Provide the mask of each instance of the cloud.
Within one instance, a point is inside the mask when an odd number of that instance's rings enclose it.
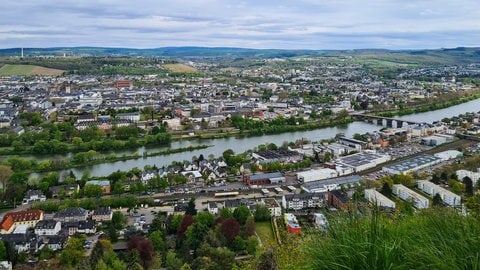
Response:
[[[376,48],[400,49],[431,48],[465,46],[480,46],[478,19],[480,15],[480,2],[472,0],[447,1],[443,0],[372,0],[368,1],[354,0],[246,0],[242,1],[224,0],[188,0],[166,1],[145,0],[129,1],[107,0],[85,1],[57,0],[7,0],[1,3],[4,13],[0,19],[0,47],[6,47],[98,46],[147,48],[165,46],[224,46],[266,48],[325,49]]]

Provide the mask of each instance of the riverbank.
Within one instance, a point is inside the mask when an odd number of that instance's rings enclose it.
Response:
[[[420,113],[428,112],[447,108],[465,103],[470,101],[475,100],[480,98],[480,93],[475,93],[461,98],[456,100],[452,100],[439,103],[434,103],[421,106],[413,108],[402,109],[386,111],[378,112],[371,112],[375,115],[385,117],[403,116]]]

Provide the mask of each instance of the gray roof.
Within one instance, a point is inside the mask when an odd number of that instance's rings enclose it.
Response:
[[[309,190],[321,188],[325,187],[324,186],[336,184],[337,185],[343,185],[355,183],[359,182],[362,178],[358,175],[353,175],[349,176],[339,177],[316,181],[308,182],[302,185],[305,188]]]

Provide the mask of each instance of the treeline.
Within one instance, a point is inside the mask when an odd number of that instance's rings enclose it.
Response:
[[[83,130],[78,130],[69,122],[55,124],[49,123],[45,123],[36,128],[31,128],[23,134],[19,135],[14,132],[9,132],[5,134],[0,134],[0,147],[12,147],[0,149],[0,154],[6,155],[19,154],[60,154],[81,152],[85,152],[90,150],[99,151],[109,151],[136,148],[142,146],[168,145],[171,141],[171,136],[164,127],[155,127],[149,133],[145,134],[145,131],[135,126],[127,126],[115,127],[110,130],[102,130],[95,126],[90,126]],[[28,120],[28,125],[34,125],[37,123],[31,123],[32,120]],[[35,116],[30,119],[36,119]]]
[[[284,118],[280,117],[267,121],[259,121],[247,118],[243,118],[240,116],[232,116],[232,124],[239,129],[241,133],[248,133],[249,135],[256,136],[271,134],[276,134],[285,132],[289,132],[311,130],[345,124],[347,124],[354,121],[350,118],[335,119],[312,122],[308,122],[302,117],[294,117]]]
[[[137,75],[154,74],[167,76],[168,70],[161,66],[166,63],[174,63],[174,61],[168,61],[152,58],[140,58],[118,57],[70,57],[64,58],[56,57],[54,58],[26,58],[22,59],[8,58],[4,58],[0,59],[0,65],[9,64],[36,65],[51,68],[65,70],[67,74],[92,75]]]

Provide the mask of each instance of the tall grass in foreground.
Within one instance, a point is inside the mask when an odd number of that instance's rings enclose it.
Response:
[[[310,263],[301,267],[307,269],[450,269],[480,269],[480,222],[474,218],[461,216],[449,209],[440,208],[422,211],[415,215],[394,219],[384,214],[374,213],[367,217],[344,216],[335,220],[330,220],[330,227],[327,235],[309,243],[307,247],[309,260]]]

